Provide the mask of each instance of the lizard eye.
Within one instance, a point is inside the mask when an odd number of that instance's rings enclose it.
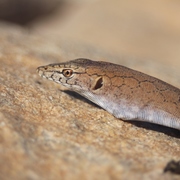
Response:
[[[69,69],[64,69],[62,72],[62,74],[66,77],[71,77],[73,73],[73,70]]]

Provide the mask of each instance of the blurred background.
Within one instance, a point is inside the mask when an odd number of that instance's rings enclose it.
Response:
[[[87,43],[91,45],[115,55],[120,56],[134,57],[139,59],[157,61],[169,65],[174,66],[180,65],[180,0],[153,0],[149,1],[139,0],[125,0],[127,1],[119,0],[55,0],[0,0],[0,19],[5,22],[17,24],[27,29],[31,32],[46,38],[58,39],[62,38],[74,41],[75,42]]]

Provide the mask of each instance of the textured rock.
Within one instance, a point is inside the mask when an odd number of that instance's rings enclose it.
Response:
[[[0,35],[0,60],[1,64],[0,69],[0,173],[0,179],[102,179],[106,180],[111,179],[135,179],[174,180],[179,179],[178,175],[167,173],[163,174],[163,169],[170,160],[179,160],[180,156],[180,142],[179,131],[155,125],[141,124],[131,124],[117,119],[105,111],[92,104],[74,93],[60,91],[61,87],[53,83],[40,78],[36,73],[36,68],[41,65],[55,62],[59,62],[82,56],[99,60],[112,59],[124,65],[136,66],[143,70],[149,69],[153,75],[154,66],[159,67],[161,64],[152,64],[148,68],[139,61],[135,61],[111,56],[105,53],[96,50],[88,45],[69,43],[60,39],[55,42],[28,33],[18,27],[8,26],[1,24]],[[168,74],[169,67],[163,66],[163,72],[159,72],[161,76],[177,85],[175,79],[180,80],[180,76],[175,76],[176,73]],[[179,72],[178,67],[174,72]]]

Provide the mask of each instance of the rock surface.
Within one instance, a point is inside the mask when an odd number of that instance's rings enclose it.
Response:
[[[35,71],[38,66],[54,62],[59,62],[69,60],[72,56],[77,57],[84,56],[99,60],[112,59],[117,60],[117,57],[113,57],[105,53],[96,51],[87,45],[79,44],[75,46],[60,39],[56,43],[28,33],[20,28],[1,24],[0,35],[0,50],[1,54],[0,59],[1,64],[0,69],[0,139],[0,179],[102,179],[106,180],[113,179],[135,179],[174,180],[179,179],[178,175],[167,173],[163,173],[163,169],[170,160],[178,160],[180,157],[180,142],[179,131],[155,125],[127,123],[117,119],[105,111],[73,93],[61,91],[61,87],[53,83],[40,78]],[[132,66],[132,60],[123,60],[119,59],[119,63]],[[173,78],[180,78],[171,76],[168,80],[173,82]],[[136,66],[142,62],[135,61]],[[150,69],[154,66],[157,64],[152,64],[149,68]],[[168,73],[165,77],[164,78],[168,77]]]

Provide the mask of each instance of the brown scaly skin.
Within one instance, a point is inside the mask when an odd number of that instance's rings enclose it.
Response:
[[[52,80],[64,86],[69,90],[74,91],[85,97],[93,102],[97,104],[118,118],[125,120],[137,120],[154,123],[174,128],[180,130],[180,90],[173,86],[156,78],[123,66],[106,62],[96,61],[81,58],[67,62],[38,67],[37,71],[41,77],[45,77],[47,79]]]

